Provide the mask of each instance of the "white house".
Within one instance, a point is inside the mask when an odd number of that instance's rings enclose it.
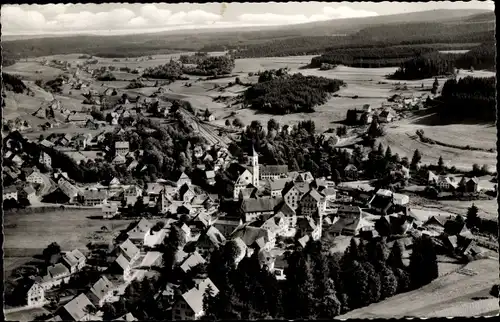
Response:
[[[198,319],[204,315],[203,305],[203,301],[204,295],[207,289],[210,288],[212,296],[216,296],[219,291],[218,289],[209,278],[199,280],[195,280],[195,286],[191,289],[180,296],[175,303],[172,308],[172,320],[194,320]]]

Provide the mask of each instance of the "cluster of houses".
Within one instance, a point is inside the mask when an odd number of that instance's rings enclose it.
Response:
[[[374,118],[376,117],[379,123],[390,123],[397,119],[397,113],[389,106],[384,105],[380,108],[374,110],[369,104],[365,104],[361,109],[356,109],[348,110],[346,117],[346,121],[350,124],[371,124]]]
[[[479,180],[475,177],[467,177],[463,176],[459,182],[456,177],[451,176],[435,174],[434,172],[428,170],[427,185],[433,187],[438,187],[441,191],[450,192],[476,193],[481,190],[479,184]]]

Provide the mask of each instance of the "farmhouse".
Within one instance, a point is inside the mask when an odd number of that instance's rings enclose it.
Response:
[[[180,187],[186,184],[189,185],[191,185],[191,180],[187,174],[183,172],[182,172],[176,182],[176,186],[179,187]]]
[[[102,211],[104,218],[111,218],[115,216],[118,212],[118,206],[115,204],[103,204],[102,207]]]
[[[302,215],[307,216],[312,216],[317,213],[321,215],[326,209],[326,198],[315,189],[311,189],[305,194],[303,196],[300,200],[299,205],[299,211]]]
[[[119,155],[125,156],[128,152],[129,154],[129,142],[123,141],[118,141],[116,142],[115,143],[115,153]]]
[[[85,266],[86,262],[86,258],[78,249],[74,249],[74,250],[70,252],[66,252],[62,257],[62,263],[69,269],[71,274],[72,274],[80,270]]]
[[[388,123],[392,122],[394,118],[394,114],[391,112],[387,110],[383,110],[378,116],[378,118],[379,122],[384,123]]]
[[[475,177],[470,178],[462,177],[461,181],[459,182],[459,186],[462,192],[471,192],[473,193],[478,192],[479,188],[479,180]]]
[[[288,179],[271,179],[269,182],[269,186],[271,197],[276,198],[276,197],[280,197],[284,188],[288,181]]]
[[[25,302],[27,306],[33,307],[37,307],[41,306],[45,304],[45,291],[41,285],[32,279],[24,279],[19,285],[16,290],[20,295],[23,294],[25,298]]]
[[[47,168],[51,168],[51,157],[46,153],[42,151],[40,155],[39,162],[39,163],[44,164]]]
[[[112,297],[114,285],[105,277],[107,276],[102,276],[97,282],[93,284],[89,291],[87,293],[87,297],[96,307],[100,307],[107,301]]]
[[[303,195],[309,191],[309,184],[308,184],[304,182],[296,182],[296,183],[289,185],[288,185],[284,188],[282,192],[283,198],[288,205],[294,210],[295,210],[299,207],[299,203]]]
[[[270,215],[274,214],[274,208],[281,202],[281,198],[277,199],[278,198],[271,198],[267,198],[247,199],[243,200],[241,206],[241,210],[242,218],[244,222],[249,222],[255,220],[260,216]]]
[[[107,197],[107,193],[106,191],[86,190],[85,190],[81,196],[83,204],[86,206],[99,206],[105,203],[106,203]]]

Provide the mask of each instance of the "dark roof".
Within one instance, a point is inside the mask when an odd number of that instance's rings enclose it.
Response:
[[[288,217],[293,216],[295,215],[295,211],[285,202],[284,201],[282,202],[276,206],[275,211],[275,213],[279,213],[280,211],[284,215]]]
[[[284,174],[288,173],[288,166],[286,165],[261,165],[259,169],[261,175],[275,175]]]
[[[257,212],[269,212],[274,211],[274,209],[281,201],[281,199],[277,198],[260,198],[256,199],[245,199],[242,204],[241,208],[244,213]]]
[[[370,206],[374,208],[386,210],[387,209],[392,205],[392,197],[390,197],[379,195],[375,195],[373,199],[369,202]]]

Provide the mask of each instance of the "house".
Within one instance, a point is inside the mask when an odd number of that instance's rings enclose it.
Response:
[[[341,235],[345,235],[356,236],[362,231],[367,230],[371,230],[374,228],[374,224],[366,220],[362,215],[361,209],[358,207],[344,206],[342,207],[346,207],[338,216],[338,220],[331,225],[328,230],[330,234],[336,236]]]
[[[428,232],[432,234],[433,230],[435,233],[432,235],[434,235],[438,234],[444,231],[444,225],[439,219],[434,216],[431,216],[426,222],[422,224],[422,229],[424,229],[428,231]]]
[[[89,299],[84,293],[82,293],[76,297],[69,302],[65,305],[58,311],[58,315],[65,321],[89,321],[93,318],[91,314],[87,311],[87,307],[91,307],[96,308]]]
[[[47,274],[39,279],[38,281],[42,287],[46,290],[50,289],[55,286],[60,285],[63,281],[67,283],[70,277],[70,272],[68,268],[62,263],[58,263],[47,267]]]
[[[144,235],[144,239],[143,244],[146,247],[154,248],[162,244],[168,233],[167,229],[163,229],[155,230],[151,229]]]
[[[62,262],[69,270],[71,274],[72,274],[80,270],[85,266],[86,262],[86,258],[78,249],[74,249],[74,250],[70,252],[66,252],[62,257]]]
[[[86,293],[87,297],[94,306],[99,307],[103,306],[103,304],[111,298],[113,293],[114,286],[103,274],[97,282],[93,284],[89,291]]]
[[[129,142],[125,141],[119,141],[115,142],[115,152],[116,154],[124,156],[129,153]]]
[[[215,178],[215,171],[211,170],[207,171],[205,171],[205,176],[208,184],[210,185],[214,185],[216,183]]]
[[[202,264],[206,263],[205,259],[196,251],[190,255],[181,263],[180,268],[184,273],[186,273],[194,267],[200,264]]]
[[[33,203],[37,201],[36,196],[36,191],[33,187],[32,185],[28,185],[22,189],[26,195],[27,200],[28,199],[30,203]],[[4,199],[5,201],[5,196]]]
[[[314,178],[310,172],[290,172],[289,174],[289,178],[295,183],[309,183],[313,181],[315,179]]]
[[[148,233],[153,226],[153,224],[147,220],[143,218],[134,226],[134,227],[127,232],[128,238],[129,236],[130,241],[135,242],[143,242],[145,234]]]
[[[102,207],[102,211],[104,218],[111,218],[115,216],[118,212],[118,206],[115,204],[103,204]]]
[[[456,182],[454,178],[441,175],[435,175],[432,171],[428,171],[428,184],[431,185],[436,186],[446,191],[454,190],[458,187],[458,183]]]
[[[84,190],[81,196],[82,202],[84,206],[99,206],[105,204],[108,198],[107,191],[88,190]]]
[[[42,151],[40,155],[39,162],[39,163],[44,164],[47,168],[51,168],[51,157],[46,153]]]
[[[469,239],[467,239],[461,246],[457,248],[457,253],[471,260],[475,259],[477,256],[483,253],[483,250],[479,247],[476,244],[473,240]]]
[[[217,288],[209,278],[201,280],[196,280],[193,288],[179,296],[176,301],[172,308],[172,320],[194,320],[198,319],[204,315],[203,304],[204,296],[208,288],[210,290],[212,296],[216,296],[219,291]]]
[[[222,233],[214,226],[210,226],[206,231],[202,232],[198,239],[196,243],[197,248],[199,248],[201,253],[205,255],[211,252],[216,249],[219,249],[226,241],[226,239]]]
[[[299,207],[299,203],[304,194],[308,192],[309,190],[309,184],[304,182],[296,182],[293,184],[286,185],[282,192],[283,198],[288,205],[293,209],[295,210]]]
[[[234,167],[236,171],[238,176],[234,184],[233,197],[234,200],[238,200],[239,196],[241,190],[245,188],[250,184],[256,187],[258,184],[258,179],[253,174],[250,170],[257,171],[253,173],[258,174],[258,165],[249,168],[237,164],[236,163]],[[253,159],[252,161],[254,164],[255,162]]]
[[[30,174],[26,176],[26,181],[30,183],[37,184],[43,184],[44,182],[43,174],[42,174],[37,170],[39,169],[31,169],[30,172]]]
[[[456,236],[469,237],[472,235],[470,231],[466,226],[465,222],[459,222],[453,219],[446,221],[444,225],[444,233],[450,236]]]
[[[260,226],[260,227],[269,231],[278,236],[286,236],[289,231],[288,223],[288,219],[283,216],[285,215],[281,214],[277,214],[272,216],[262,223],[262,221],[258,221],[251,223],[251,225],[255,225]]]
[[[14,186],[8,186],[10,187],[6,187],[3,191],[3,200],[13,199],[17,201],[18,201],[18,195],[17,188]]]
[[[301,215],[308,216],[312,216],[317,213],[321,216],[325,212],[326,208],[326,198],[315,189],[311,189],[305,194],[303,196],[300,200],[299,205],[299,211]]]
[[[258,189],[251,184],[248,184],[247,186],[243,188],[239,191],[238,200],[242,201],[243,200],[251,198],[255,199],[259,197]]]
[[[72,184],[67,180],[61,176],[58,181],[58,186],[61,190],[70,200],[70,202],[74,200],[73,199],[77,197],[80,191],[79,189]]]
[[[309,217],[300,217],[297,221],[297,229],[299,233],[302,237],[306,236],[310,236],[313,240],[317,240],[321,238],[322,232],[321,226],[315,222],[313,218]]]
[[[216,228],[226,237],[230,236],[240,224],[241,223],[237,220],[230,220],[220,219],[221,218],[217,219],[213,225]]]
[[[460,190],[467,193],[475,193],[479,191],[479,180],[475,177],[470,178],[462,177],[461,181],[459,183]]]
[[[230,238],[233,239],[240,238],[247,247],[258,249],[264,249],[262,248],[270,249],[275,246],[276,238],[276,234],[266,229],[258,227],[253,227],[248,224],[244,224],[236,228],[236,230],[231,234]]]
[[[358,172],[358,170],[354,165],[350,164],[344,168],[344,173],[346,177],[351,178],[355,178],[357,176]]]
[[[26,305],[30,307],[42,307],[45,303],[45,291],[41,285],[32,279],[25,279],[21,281],[16,289],[16,294],[19,294],[19,296],[24,296],[26,301]]]
[[[192,187],[186,183],[180,187],[179,192],[179,200],[185,202],[191,202],[196,195],[196,193]]]
[[[273,179],[269,180],[269,186],[271,197],[276,198],[276,197],[280,197],[282,196],[282,192],[286,185],[288,181],[288,179]]]
[[[74,113],[67,116],[66,121],[68,123],[72,123],[72,124],[84,126],[86,124],[87,120],[92,118],[92,116],[86,114],[78,113]]]
[[[186,184],[189,185],[191,185],[191,179],[188,177],[186,173],[182,172],[178,179],[177,178],[176,183],[177,187],[180,187]]]
[[[290,230],[291,230],[296,226],[297,222],[297,216],[295,212],[288,203],[287,203],[283,201],[283,202],[278,205],[275,209],[275,214],[278,215],[282,216],[285,220],[285,226]]]
[[[130,239],[128,239],[118,246],[117,251],[117,255],[122,256],[130,263],[134,261],[139,257],[140,253],[139,248],[138,249]]]
[[[392,112],[385,110],[378,115],[378,118],[379,122],[384,123],[388,123],[392,122],[394,118],[394,114]]]
[[[240,211],[244,222],[249,222],[255,220],[260,216],[268,216],[274,214],[274,208],[283,200],[280,198],[259,198],[255,199],[247,199],[243,200],[241,206]]]
[[[138,266],[138,268],[146,273],[148,271],[156,267],[156,268],[161,266],[163,262],[162,263],[163,258],[162,260],[163,253],[158,251],[148,251],[141,262]]]
[[[286,177],[288,173],[288,166],[286,165],[261,165],[259,168],[260,175],[260,179],[262,180],[269,179],[275,179],[286,178]]]
[[[117,165],[121,165],[126,164],[126,160],[124,156],[120,154],[118,154],[113,158],[112,163],[112,164]]]
[[[409,196],[403,194],[397,193],[395,193],[389,190],[384,189],[381,189],[377,190],[376,195],[388,197],[391,197],[394,204],[400,206],[405,206],[409,204]]]
[[[73,146],[77,149],[83,150],[87,148],[88,144],[89,146],[92,140],[92,135],[89,133],[85,134],[79,134],[74,137],[73,136],[72,142],[73,140]]]

